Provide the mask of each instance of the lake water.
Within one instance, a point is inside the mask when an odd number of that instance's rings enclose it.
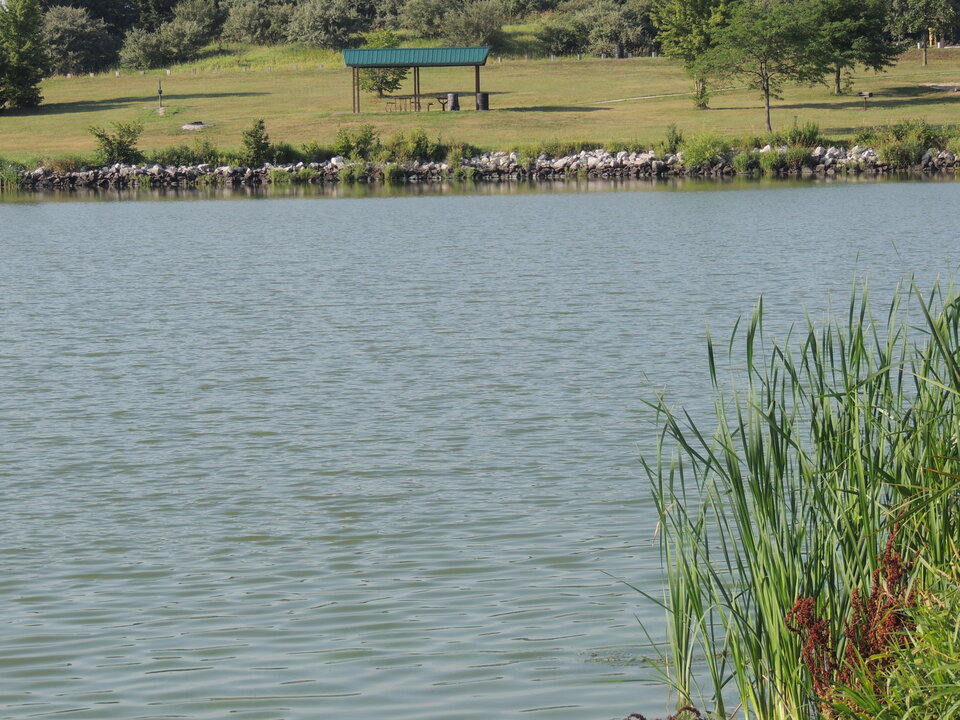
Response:
[[[704,344],[706,327],[721,337],[762,293],[773,332],[846,303],[855,278],[867,279],[881,309],[899,280],[913,275],[922,286],[958,277],[957,183],[759,186],[719,193],[720,185],[685,185],[685,191],[515,192],[499,187],[467,195],[348,199],[308,198],[155,202],[150,194],[116,202],[49,202],[32,198],[0,205],[0,553],[0,717],[287,719],[384,717],[393,720],[600,720],[666,712],[670,700],[637,659],[648,653],[637,616],[658,636],[660,613],[618,579],[656,593],[660,582],[654,522],[638,457],[655,439],[643,402],[661,392],[698,410],[708,405]]]

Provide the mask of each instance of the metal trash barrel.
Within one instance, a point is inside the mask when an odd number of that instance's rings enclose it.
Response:
[[[485,111],[489,110],[489,92],[477,92],[476,95],[476,109],[479,111]]]
[[[447,111],[460,111],[459,94],[454,92],[447,93],[448,102]]]

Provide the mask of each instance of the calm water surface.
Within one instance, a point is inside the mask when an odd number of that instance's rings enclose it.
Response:
[[[20,203],[0,205],[0,553],[0,717],[283,719],[386,717],[392,720],[599,720],[667,710],[668,698],[635,660],[646,652],[636,615],[657,631],[660,615],[616,577],[655,593],[660,586],[653,517],[637,455],[654,440],[642,401],[662,392],[697,409],[707,405],[703,344],[706,326],[720,335],[763,294],[775,332],[846,301],[855,276],[868,279],[879,304],[903,277],[953,279],[960,255],[954,214],[960,185],[918,183],[783,187],[737,191],[498,194],[432,197],[164,202]]]

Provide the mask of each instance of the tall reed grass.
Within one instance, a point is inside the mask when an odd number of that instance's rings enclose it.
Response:
[[[843,662],[853,590],[868,591],[872,574],[892,532],[897,550],[913,564],[909,582],[921,587],[956,557],[960,534],[960,300],[938,288],[925,297],[913,288],[899,290],[881,317],[874,317],[865,291],[853,293],[845,317],[809,325],[803,333],[780,342],[765,340],[762,301],[748,322],[737,326],[727,345],[728,371],[721,367],[722,348],[707,339],[708,368],[715,392],[716,425],[708,428],[662,400],[651,404],[658,420],[659,441],[656,453],[644,461],[659,516],[659,539],[666,580],[663,598],[649,597],[664,607],[668,624],[668,647],[654,664],[677,693],[678,705],[694,703],[718,716],[781,720],[817,717],[822,706],[802,657],[802,639],[788,629],[784,619],[799,598],[814,598],[818,615],[828,620],[833,662]]]

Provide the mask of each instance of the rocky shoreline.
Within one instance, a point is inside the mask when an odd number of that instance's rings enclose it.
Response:
[[[33,190],[101,188],[172,187],[193,187],[211,185],[241,186],[351,182],[441,182],[451,180],[502,181],[531,179],[540,180],[575,178],[615,179],[620,178],[708,177],[758,174],[764,154],[775,153],[764,172],[777,176],[802,177],[871,174],[880,175],[903,170],[882,162],[873,148],[818,147],[802,160],[788,155],[788,148],[766,146],[747,154],[747,161],[737,164],[733,156],[694,166],[685,165],[682,153],[665,153],[659,158],[654,151],[613,153],[599,149],[556,158],[546,157],[522,158],[515,152],[493,152],[463,159],[458,163],[412,161],[380,164],[357,162],[338,156],[326,161],[255,167],[199,165],[191,166],[117,165],[66,172],[41,167],[20,173],[20,189]],[[930,148],[923,156],[919,164],[905,170],[915,173],[950,173],[960,171],[960,161],[953,153]]]

